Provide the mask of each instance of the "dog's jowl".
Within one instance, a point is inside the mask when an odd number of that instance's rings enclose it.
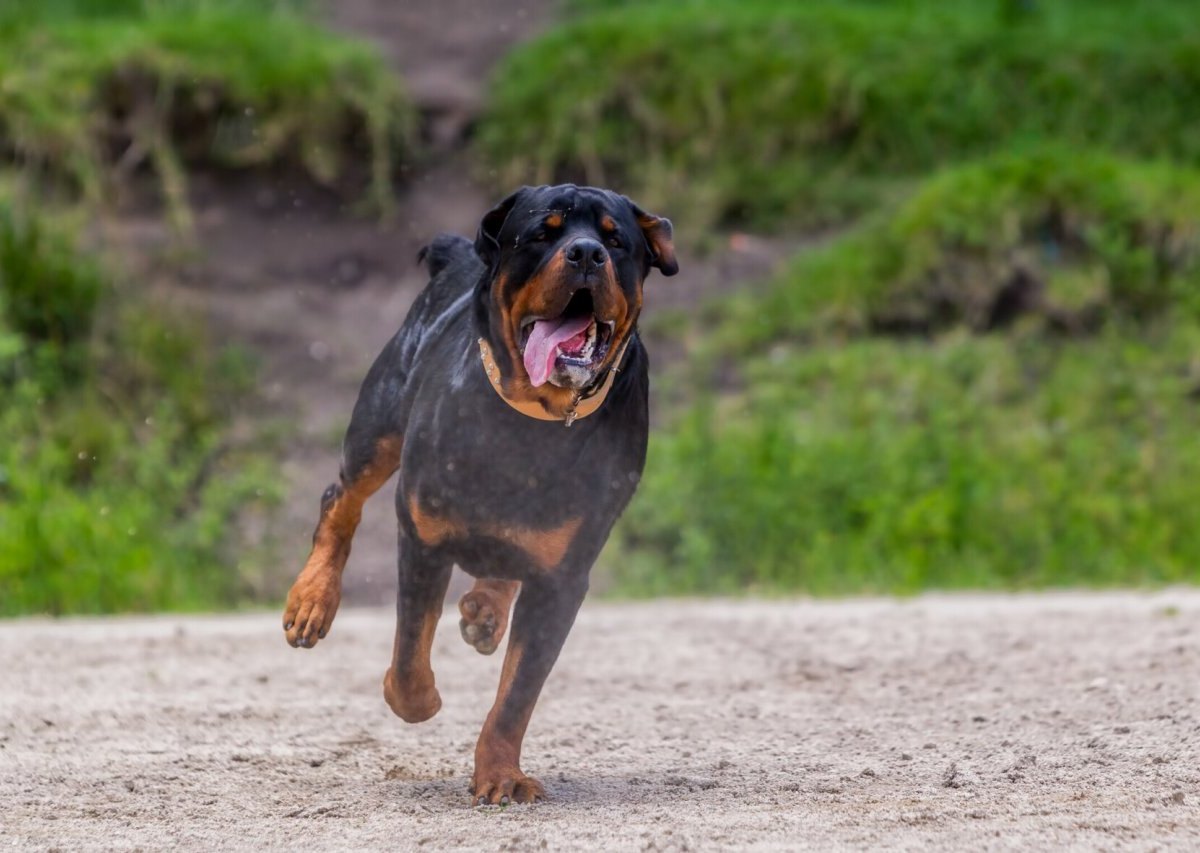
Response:
[[[460,602],[462,636],[486,655],[498,648],[516,601],[498,693],[478,739],[471,790],[475,803],[529,802],[545,795],[541,784],[520,770],[521,743],[536,700],[567,636],[588,586],[589,570],[640,479],[647,444],[647,356],[637,334],[644,280],[653,267],[670,276],[677,271],[670,224],[611,191],[567,185],[520,189],[483,217],[475,241],[443,234],[421,253],[432,276],[402,326],[367,373],[346,432],[340,478],[324,493],[311,554],[290,592],[283,621],[287,639],[295,647],[311,648],[328,633],[339,604],[341,577],[364,501],[399,468],[396,508],[400,527],[398,617],[392,662],[383,679],[384,698],[397,715],[412,724],[431,718],[441,706],[429,653],[453,564],[477,578]]]

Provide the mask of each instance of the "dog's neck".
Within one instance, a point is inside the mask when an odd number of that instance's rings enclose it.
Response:
[[[576,391],[551,386],[558,392],[566,392],[571,398],[564,408],[558,400],[548,401],[539,394],[540,389],[534,389],[527,380],[523,383],[512,377],[507,379],[503,376],[494,356],[492,348],[484,336],[479,336],[477,342],[481,362],[489,384],[508,405],[522,414],[539,420],[558,421],[569,427],[578,419],[587,417],[597,411],[604,403],[622,366],[626,349],[632,336],[632,331],[622,344],[610,366],[588,387]],[[527,385],[534,395],[521,397],[511,395],[505,385],[522,389]]]

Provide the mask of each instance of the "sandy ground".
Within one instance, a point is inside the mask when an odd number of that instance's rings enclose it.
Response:
[[[0,623],[0,847],[32,848],[553,849],[1200,849],[1200,592],[1001,597],[924,597],[909,601],[587,604],[539,704],[525,748],[525,769],[545,781],[552,801],[532,806],[470,808],[466,789],[473,744],[496,683],[500,657],[482,658],[463,643],[449,614],[441,626],[434,659],[445,707],[434,721],[411,727],[393,717],[381,698],[380,679],[390,651],[391,615],[379,610],[343,611],[328,642],[308,652],[286,648],[274,614]]]

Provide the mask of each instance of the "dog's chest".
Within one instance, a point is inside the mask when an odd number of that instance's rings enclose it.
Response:
[[[567,436],[565,426],[537,422],[536,426],[565,431],[561,436],[539,429],[534,436],[523,430],[486,430],[486,423],[467,431],[448,432],[416,429],[412,444],[406,443],[401,475],[401,499],[417,539],[426,546],[441,547],[467,571],[524,580],[529,572],[553,572],[575,560],[570,555],[598,548],[633,493],[640,475],[640,462],[632,454],[617,451],[599,435],[579,431]]]
[[[636,440],[622,442],[594,431],[534,421],[517,429],[506,426],[498,428],[484,420],[450,430],[416,427],[406,438],[401,479],[410,495],[428,506],[452,509],[460,516],[496,522],[551,523],[564,518],[619,511],[633,491],[641,473],[640,457],[625,445],[636,445]]]

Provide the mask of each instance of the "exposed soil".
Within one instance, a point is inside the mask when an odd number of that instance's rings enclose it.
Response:
[[[148,283],[163,301],[206,316],[220,339],[250,349],[260,361],[261,396],[249,421],[276,420],[290,425],[281,473],[285,507],[276,529],[281,560],[258,585],[269,594],[282,594],[303,562],[323,489],[337,477],[341,438],[363,376],[378,352],[401,324],[410,303],[428,279],[415,261],[418,250],[441,230],[473,236],[480,218],[499,198],[479,183],[469,149],[470,125],[482,106],[488,73],[505,50],[552,22],[557,3],[526,0],[405,0],[341,0],[328,6],[330,24],[376,42],[399,70],[423,117],[424,149],[421,161],[408,165],[398,191],[398,217],[385,225],[355,215],[346,203],[289,176],[192,176],[190,188],[197,226],[195,255],[181,264],[159,209],[128,211],[109,224],[108,233],[124,248],[122,262],[133,279]],[[655,275],[647,285],[646,318],[668,308],[690,310],[711,294],[765,275],[788,250],[790,241],[736,235],[702,258],[682,252],[683,273],[669,280]],[[395,522],[388,486],[367,506],[346,577],[346,602],[371,605],[394,600]],[[652,355],[659,366],[679,353],[678,344],[663,338],[651,341]],[[687,221],[676,217],[676,232],[687,234]]]
[[[534,714],[523,768],[545,781],[551,801],[531,806],[470,808],[466,789],[475,737],[495,691],[501,655],[483,658],[461,641],[452,615],[443,620],[433,657],[445,707],[431,722],[409,727],[390,714],[379,683],[390,654],[392,618],[382,610],[344,610],[328,640],[310,652],[286,647],[275,615],[0,622],[4,683],[0,702],[0,844],[17,848],[358,849],[585,849],[1196,850],[1200,844],[1200,592],[1171,593],[924,597],[909,601],[587,604]]]

